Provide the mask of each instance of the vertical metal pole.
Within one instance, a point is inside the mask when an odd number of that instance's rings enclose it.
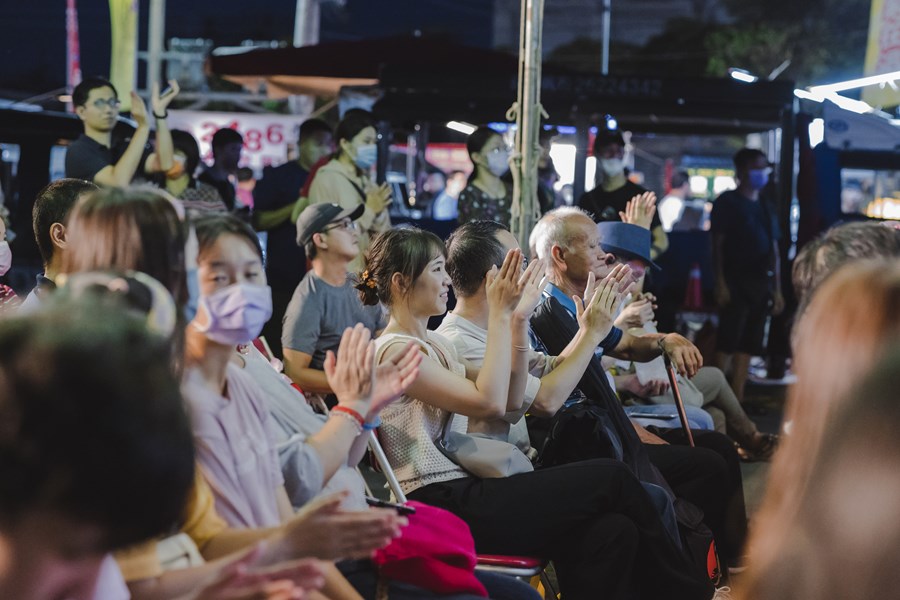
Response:
[[[611,21],[611,0],[603,0],[602,27],[602,50],[601,73],[604,76],[609,74],[609,53]]]
[[[314,45],[319,42],[320,19],[320,8],[318,0],[296,0],[295,24],[293,38],[293,47],[300,47]],[[307,114],[313,111],[314,105],[313,97],[302,95],[291,95],[288,100],[290,112],[294,114]]]
[[[154,83],[160,83],[162,75],[161,60],[165,38],[165,0],[150,0],[148,31],[148,54],[146,84],[146,89],[149,93]]]

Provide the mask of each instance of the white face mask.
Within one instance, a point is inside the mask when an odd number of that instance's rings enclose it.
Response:
[[[620,158],[602,159],[599,160],[601,169],[604,174],[609,177],[621,174],[624,170],[624,161]]]
[[[0,276],[5,275],[10,270],[12,263],[12,254],[8,241],[2,241],[0,244]]]

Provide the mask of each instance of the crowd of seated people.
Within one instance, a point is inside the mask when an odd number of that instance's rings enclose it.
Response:
[[[792,336],[798,382],[790,391],[782,435],[762,434],[741,407],[720,370],[704,366],[700,351],[682,335],[655,331],[655,298],[640,288],[651,261],[652,194],[632,198],[618,222],[597,223],[579,207],[550,209],[537,224],[524,251],[503,222],[467,219],[445,240],[416,227],[389,228],[383,194],[365,179],[371,152],[371,121],[357,110],[337,132],[337,154],[316,156],[322,172],[309,174],[310,195],[296,218],[296,244],[309,264],[279,322],[259,236],[247,221],[223,209],[201,210],[157,187],[111,187],[65,178],[42,189],[34,203],[33,226],[45,268],[29,298],[0,317],[0,597],[30,599],[412,599],[417,598],[518,600],[541,597],[527,581],[477,568],[477,555],[525,556],[551,562],[563,600],[727,597],[726,582],[743,598],[871,597],[889,559],[870,544],[875,532],[895,533],[896,429],[900,417],[890,400],[897,378],[897,355],[875,368],[900,342],[900,231],[875,222],[835,226],[801,250],[794,264],[794,283],[803,304]],[[755,459],[773,460],[772,477],[750,538],[738,449]],[[402,506],[374,500],[357,466],[379,439]],[[661,362],[674,366],[692,427],[689,436],[677,419],[658,419],[676,408]],[[263,327],[280,334],[283,362],[267,350]],[[191,190],[196,163],[166,181]],[[636,407],[661,413],[647,422],[632,417]],[[855,577],[838,576],[851,560]],[[883,485],[886,499],[864,490]],[[458,302],[447,313],[451,285]],[[444,316],[436,331],[428,320]]]

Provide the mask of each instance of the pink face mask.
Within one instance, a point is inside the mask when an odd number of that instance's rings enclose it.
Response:
[[[12,263],[12,255],[9,243],[8,241],[0,242],[0,276],[5,275],[10,270]]]
[[[226,345],[236,345],[250,342],[259,336],[265,323],[272,317],[272,303],[271,288],[266,285],[233,284],[206,296],[201,296],[199,302],[200,309],[207,314],[208,322],[205,326],[198,325],[196,319],[191,323],[195,328],[205,334],[210,340]]]

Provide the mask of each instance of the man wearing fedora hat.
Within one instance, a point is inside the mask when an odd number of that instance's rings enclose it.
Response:
[[[344,329],[362,323],[374,333],[384,328],[386,322],[380,306],[363,306],[355,287],[355,276],[348,273],[349,264],[359,255],[358,228],[357,220],[365,210],[363,204],[346,209],[336,204],[321,203],[310,205],[300,215],[297,222],[297,243],[304,247],[312,268],[306,274],[297,287],[285,313],[282,332],[285,372],[309,396],[317,394],[323,396],[331,393],[323,368],[326,351],[331,350],[336,352]]]

